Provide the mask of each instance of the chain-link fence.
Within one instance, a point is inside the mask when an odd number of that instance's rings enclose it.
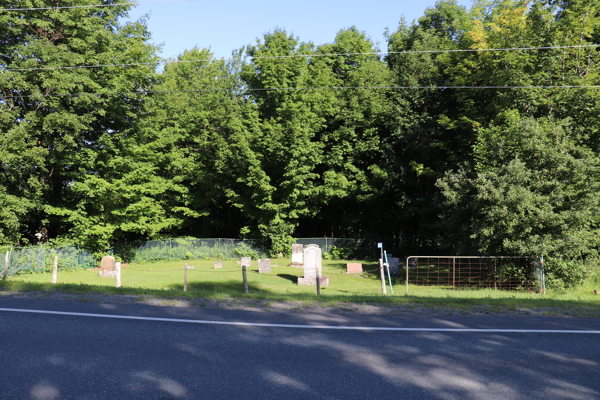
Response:
[[[8,254],[8,275],[20,274],[38,272],[51,271],[54,256],[58,257],[58,268],[71,270],[92,268],[96,266],[96,262],[94,257],[91,253],[76,246],[69,246],[53,247],[49,245],[38,245],[40,246],[16,247],[6,247],[0,248],[0,252],[2,252],[2,265],[5,262],[6,254]]]
[[[108,252],[121,258],[122,262],[146,262],[162,260],[211,259],[230,259],[242,257],[250,257],[257,259],[265,256],[268,250],[266,241],[258,239],[241,239],[207,238],[203,239],[189,238],[176,238],[172,239],[155,240],[140,242],[119,243],[114,245]]]

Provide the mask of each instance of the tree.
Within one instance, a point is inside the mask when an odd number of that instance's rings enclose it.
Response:
[[[4,70],[0,75],[0,130],[4,133],[0,138],[0,149],[10,149],[11,157],[2,157],[0,184],[4,187],[5,199],[17,200],[22,203],[19,221],[13,224],[11,236],[14,240],[33,240],[34,233],[47,228],[52,236],[75,234],[72,229],[83,223],[90,228],[89,235],[101,237],[104,244],[111,233],[103,231],[102,215],[109,212],[102,203],[113,194],[90,182],[104,179],[104,174],[119,168],[113,159],[128,143],[128,129],[134,125],[143,104],[143,97],[130,93],[148,88],[152,82],[156,48],[146,43],[150,36],[143,21],[122,25],[117,21],[133,6],[126,2],[115,7],[38,10],[0,13],[0,64]],[[102,199],[92,206],[81,203],[84,197]],[[83,66],[114,64],[127,64],[127,66],[88,68]],[[38,2],[34,6],[53,6],[47,1]],[[95,4],[92,0],[85,0],[78,5]],[[134,65],[147,62],[151,65]],[[8,6],[14,3],[3,1]]]
[[[523,118],[515,111],[507,111],[490,127],[481,130],[474,152],[476,161],[474,170],[462,169],[456,172],[449,172],[437,182],[443,193],[447,204],[446,217],[451,221],[450,226],[463,226],[462,232],[466,234],[461,241],[466,249],[472,247],[485,254],[503,254],[537,257],[542,255],[560,259],[582,259],[597,255],[600,242],[600,157],[573,138],[570,120],[562,120]]]

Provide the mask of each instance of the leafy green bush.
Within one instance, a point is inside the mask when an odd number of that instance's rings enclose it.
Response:
[[[589,273],[588,269],[583,262],[572,260],[566,260],[555,258],[548,258],[545,263],[544,268],[546,279],[546,284],[548,288],[560,290],[565,290],[572,289],[584,282]]]

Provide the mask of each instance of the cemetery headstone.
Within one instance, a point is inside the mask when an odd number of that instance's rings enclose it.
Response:
[[[114,257],[112,256],[104,256],[101,261],[100,268],[100,270],[108,271],[112,271],[116,270],[116,262]]]
[[[328,287],[328,277],[323,276],[323,272],[321,258],[321,250],[317,244],[309,244],[304,250],[303,258],[304,264],[304,276],[298,278],[298,285],[316,285],[317,267],[319,271],[320,281],[320,287]]]
[[[388,257],[389,270],[391,274],[398,274],[400,271],[400,259],[395,257]]]
[[[292,264],[298,265],[302,265],[304,262],[304,246],[301,244],[292,244]]]
[[[215,261],[214,268],[215,269],[222,269],[222,261]]]
[[[361,263],[347,263],[347,273],[361,273],[363,272],[362,265]]]
[[[259,273],[271,273],[272,271],[271,265],[270,263],[270,259],[260,259],[259,262]]]
[[[242,257],[241,260],[241,266],[251,267],[252,265],[252,258],[250,257]]]

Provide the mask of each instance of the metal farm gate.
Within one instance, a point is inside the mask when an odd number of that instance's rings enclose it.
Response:
[[[524,257],[496,256],[411,256],[406,258],[405,273],[405,284],[407,293],[409,284],[420,286],[440,286],[454,289],[461,288],[484,288],[502,290],[515,290],[544,291],[544,281],[543,264]]]

